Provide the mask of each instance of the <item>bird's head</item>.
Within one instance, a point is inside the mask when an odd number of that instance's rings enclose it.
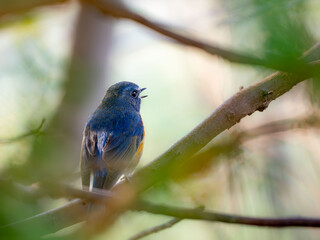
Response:
[[[108,89],[106,94],[105,99],[117,99],[122,100],[131,104],[135,109],[140,110],[141,99],[147,97],[147,95],[141,95],[141,92],[145,90],[147,88],[141,88],[137,85],[131,82],[130,82],[122,81],[124,82],[120,82],[113,85]]]

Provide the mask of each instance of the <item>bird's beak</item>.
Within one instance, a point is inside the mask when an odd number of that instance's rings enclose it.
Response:
[[[140,91],[140,93],[145,90],[147,89],[145,88],[141,88]],[[140,96],[140,98],[144,98],[148,96],[149,95],[142,95],[144,96]]]

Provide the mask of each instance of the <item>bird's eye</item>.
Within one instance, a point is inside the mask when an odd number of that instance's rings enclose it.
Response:
[[[138,92],[135,90],[134,90],[131,92],[131,96],[135,98],[138,96]]]

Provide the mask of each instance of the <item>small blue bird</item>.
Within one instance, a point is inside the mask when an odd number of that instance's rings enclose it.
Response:
[[[139,95],[146,88],[139,88],[139,86],[130,82],[120,82],[111,86],[107,91],[102,101],[98,107],[89,118],[84,130],[81,151],[81,175],[83,188],[86,190],[103,189],[111,189],[117,182],[122,175],[127,175],[131,173],[137,165],[142,153],[144,142],[144,128],[140,113],[141,98],[147,97]]]

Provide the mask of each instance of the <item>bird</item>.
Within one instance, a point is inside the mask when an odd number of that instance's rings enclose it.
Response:
[[[110,190],[118,181],[123,176],[129,176],[133,171],[137,165],[142,154],[144,143],[144,135],[145,137],[144,127],[140,112],[141,99],[148,96],[140,94],[147,88],[140,88],[137,84],[130,82],[124,81],[112,85],[107,91],[100,104],[88,119],[84,129],[81,147],[80,162],[82,185],[84,190],[93,191],[96,189]]]

